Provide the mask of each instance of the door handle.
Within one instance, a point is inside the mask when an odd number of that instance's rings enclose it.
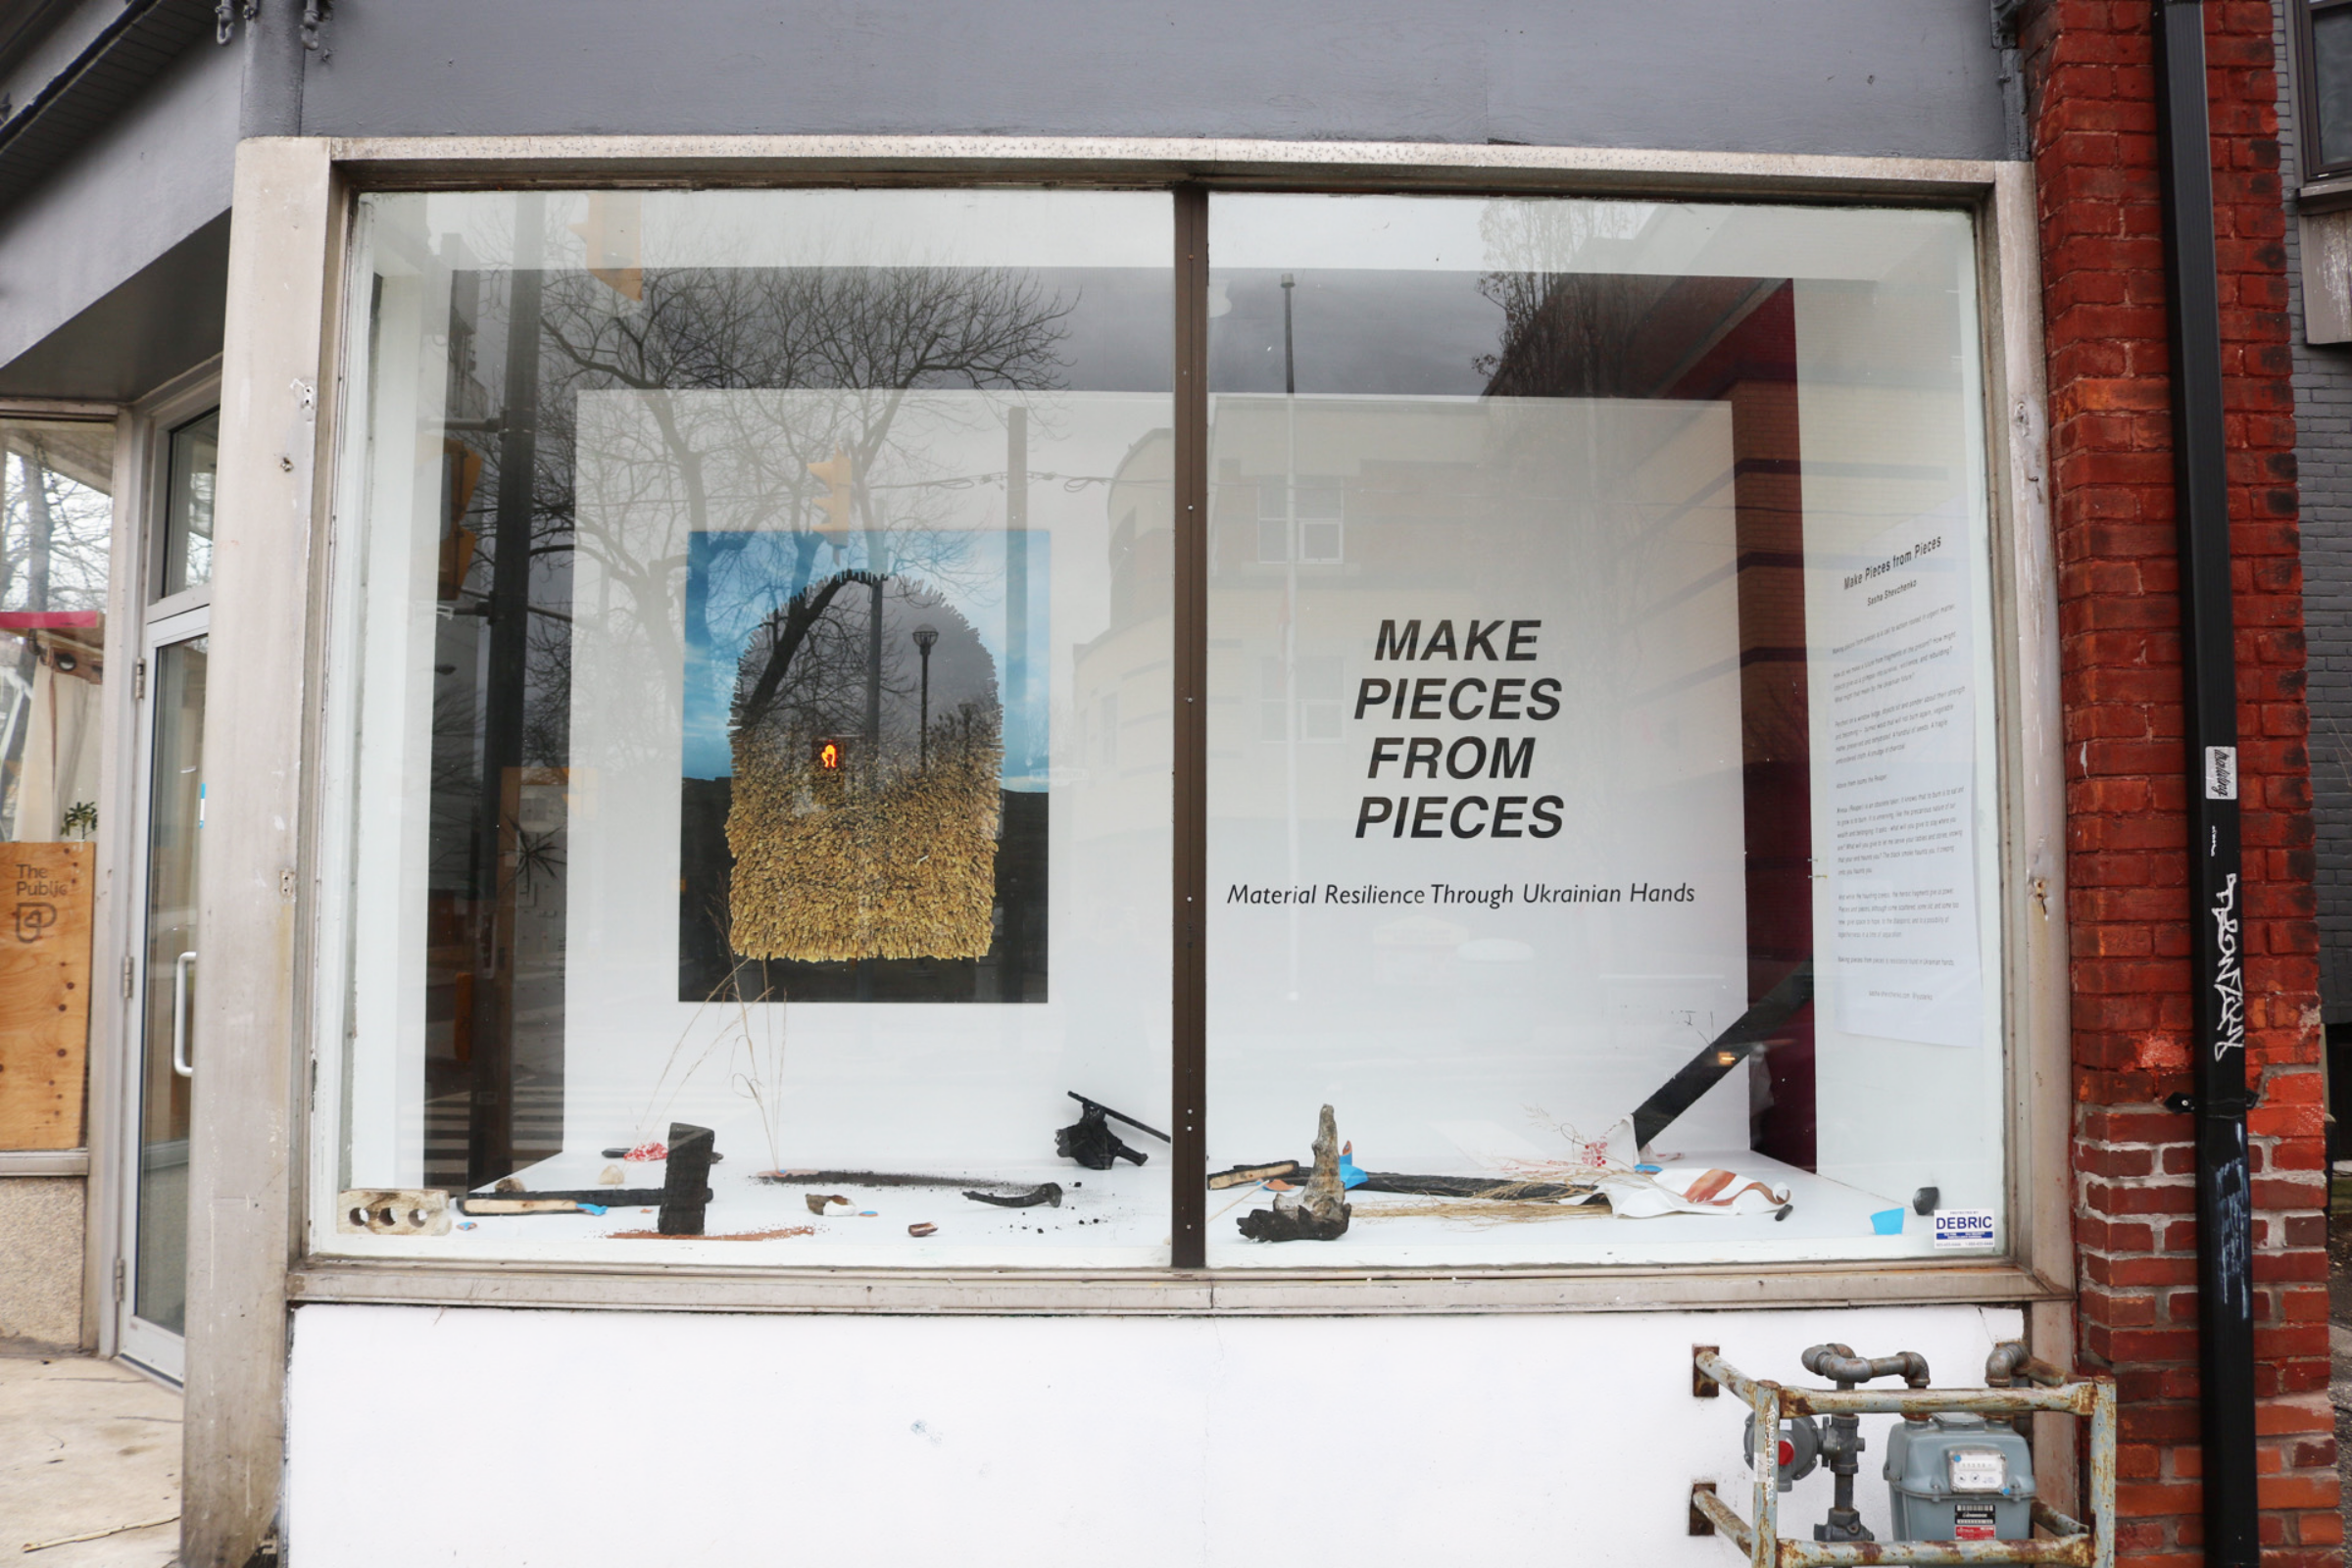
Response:
[[[182,1078],[192,1078],[193,1068],[187,1054],[188,1040],[186,1017],[187,985],[189,966],[199,956],[194,949],[180,954],[174,961],[172,1040],[172,1065],[175,1073]]]

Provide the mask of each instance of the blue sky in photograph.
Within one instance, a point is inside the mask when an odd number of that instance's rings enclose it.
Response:
[[[1000,697],[1018,692],[1022,701],[1004,704],[1003,779],[1005,789],[1043,792],[1047,787],[1050,753],[1050,532],[1037,528],[1024,533],[1027,591],[1026,634],[1020,647],[1007,647],[1005,593],[1008,535],[1002,529],[891,532],[888,543],[898,562],[954,561],[955,570],[909,573],[940,596],[971,625],[997,665]],[[736,672],[750,639],[764,618],[806,584],[798,579],[802,533],[780,531],[723,536],[700,531],[689,536],[684,648],[682,776],[709,780],[732,775],[730,716]],[[847,553],[837,560],[829,547],[816,550],[809,581],[866,565],[866,536],[855,534]],[[712,543],[725,536],[729,579],[776,585],[760,594],[712,594],[712,566],[723,555]]]

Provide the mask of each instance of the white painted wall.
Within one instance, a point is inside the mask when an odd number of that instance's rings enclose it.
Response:
[[[1977,1385],[1990,1345],[2023,1332],[2013,1308],[1932,1307],[1769,1312],[1382,1318],[1034,1318],[771,1316],[316,1306],[296,1312],[288,1396],[286,1548],[308,1568],[823,1565],[1344,1564],[1355,1568],[1480,1561],[1734,1568],[1729,1544],[1686,1535],[1689,1483],[1712,1478],[1748,1509],[1738,1401],[1690,1396],[1690,1347],[1709,1342],[1751,1374],[1808,1383],[1795,1358],[1806,1345],[1837,1339],[1867,1354],[1921,1349],[1944,1384]],[[1891,1418],[1866,1419],[1861,1494],[1866,1521],[1885,1531],[1884,1429]],[[1783,1500],[1794,1535],[1827,1512],[1830,1482],[1818,1473]]]

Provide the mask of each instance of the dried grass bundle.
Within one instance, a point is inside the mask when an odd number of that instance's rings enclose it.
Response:
[[[735,860],[729,898],[732,946],[749,958],[828,961],[872,958],[978,958],[991,948],[1000,816],[1001,737],[993,707],[935,723],[928,765],[868,760],[853,770],[822,771],[798,749],[764,734],[737,734],[726,837]]]

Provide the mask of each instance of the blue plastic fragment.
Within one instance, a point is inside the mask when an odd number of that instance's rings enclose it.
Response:
[[[876,1217],[878,1211],[870,1210],[858,1211],[858,1217]]]
[[[608,1212],[607,1206],[592,1203],[582,1202],[577,1205],[580,1211],[591,1215],[602,1216]]]
[[[476,1222],[470,1221],[461,1221],[457,1228],[461,1230],[470,1230],[476,1228]]]
[[[1338,1170],[1344,1189],[1352,1189],[1363,1185],[1369,1176],[1352,1161],[1351,1145],[1339,1155]]]
[[[1875,1234],[1888,1236],[1900,1235],[1903,1229],[1904,1209],[1897,1207],[1875,1212],[1870,1215]]]
[[[1662,1172],[1662,1166],[1649,1163],[1638,1163],[1635,1168],[1639,1173],[1653,1174],[1658,1174]]]

